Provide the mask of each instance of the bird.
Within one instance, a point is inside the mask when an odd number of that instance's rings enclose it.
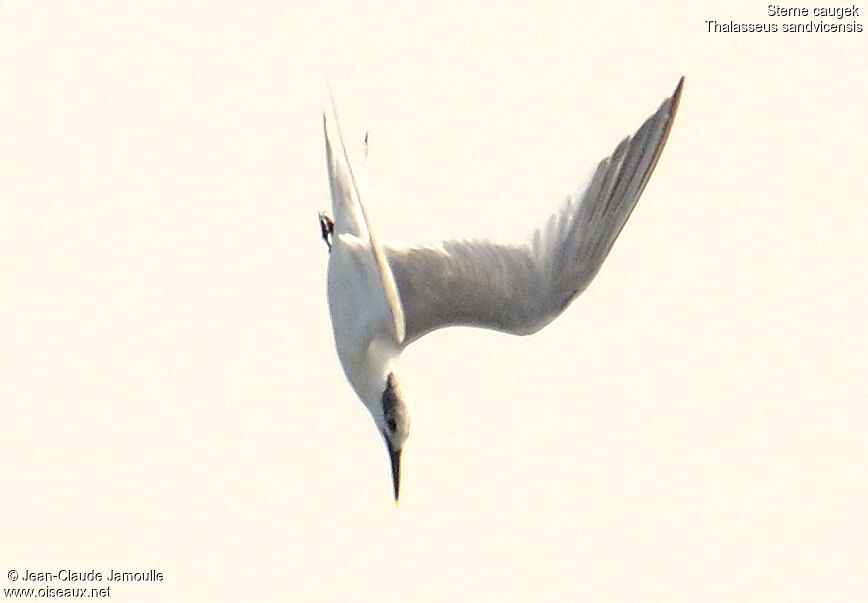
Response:
[[[451,240],[432,245],[381,244],[372,228],[365,204],[364,168],[350,161],[341,131],[333,96],[331,102],[334,128],[324,110],[323,119],[327,168],[333,216],[319,213],[320,233],[328,248],[327,297],[337,355],[347,380],[369,412],[388,450],[395,504],[399,503],[402,451],[410,432],[410,412],[396,375],[396,365],[403,349],[429,332],[448,326],[472,326],[521,335],[535,333],[559,316],[595,277],[640,197],[658,161],[674,121],[684,83],[682,76],[673,92],[632,136],[625,137],[609,156],[600,161],[586,185],[568,196],[559,209],[536,229],[525,244],[506,244],[483,240]]]

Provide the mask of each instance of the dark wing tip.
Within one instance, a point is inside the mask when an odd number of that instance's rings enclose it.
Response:
[[[663,107],[668,105],[668,109],[665,114],[665,121],[663,131],[659,137],[654,154],[643,179],[637,195],[637,199],[644,190],[646,184],[655,168],[664,147],[668,139],[681,98],[685,76],[682,76],[679,80],[678,84],[671,97],[667,98],[663,103],[657,113],[649,119],[657,119],[663,112]]]
[[[678,84],[671,98],[671,105],[670,114],[674,115],[678,108],[685,79],[685,75],[680,77]]]

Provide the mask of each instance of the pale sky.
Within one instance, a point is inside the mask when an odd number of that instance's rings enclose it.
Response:
[[[866,315],[866,158],[866,33],[708,33],[705,20],[784,24],[756,3],[423,3],[31,2],[0,3],[0,460],[0,582],[3,588],[72,586],[9,580],[8,571],[161,571],[163,582],[114,584],[111,598],[120,601],[856,601],[868,598],[868,403]],[[330,81],[352,153],[370,131],[370,215],[381,239],[430,242],[462,235],[520,242],[670,93],[682,74],[686,81],[679,113],[656,171],[600,274],[587,291],[552,325],[528,339],[469,329],[443,330],[418,341],[405,352],[398,374],[413,408],[412,434],[405,448],[401,505],[394,507],[385,446],[345,379],[335,354],[325,296],[326,254],[315,215],[329,206],[321,123]],[[868,17],[841,19],[868,27]]]

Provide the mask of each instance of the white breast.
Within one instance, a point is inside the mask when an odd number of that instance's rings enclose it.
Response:
[[[337,352],[347,378],[356,392],[366,405],[378,403],[392,362],[400,351],[392,336],[391,315],[382,291],[376,266],[371,252],[359,238],[347,233],[334,238],[328,265],[328,300]]]

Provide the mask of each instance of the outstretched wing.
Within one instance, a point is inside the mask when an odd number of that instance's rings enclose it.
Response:
[[[399,291],[383,250],[374,234],[366,212],[361,188],[347,153],[341,132],[336,110],[332,99],[332,110],[337,131],[339,146],[337,154],[333,146],[326,117],[323,114],[323,124],[326,147],[326,156],[335,222],[335,236],[351,234],[366,242],[369,247],[380,278],[381,289],[392,316],[393,333],[397,343],[401,344],[405,337],[405,323]]]
[[[647,119],[633,136],[625,138],[610,156],[601,161],[586,188],[568,198],[560,211],[535,233],[527,245],[505,245],[482,241],[449,241],[436,246],[418,247],[386,246],[385,251],[399,290],[406,327],[404,346],[436,328],[455,325],[477,326],[518,334],[534,333],[559,315],[592,281],[637,202],[659,158],[674,120],[683,84],[682,77],[672,96],[664,100],[657,112]]]

